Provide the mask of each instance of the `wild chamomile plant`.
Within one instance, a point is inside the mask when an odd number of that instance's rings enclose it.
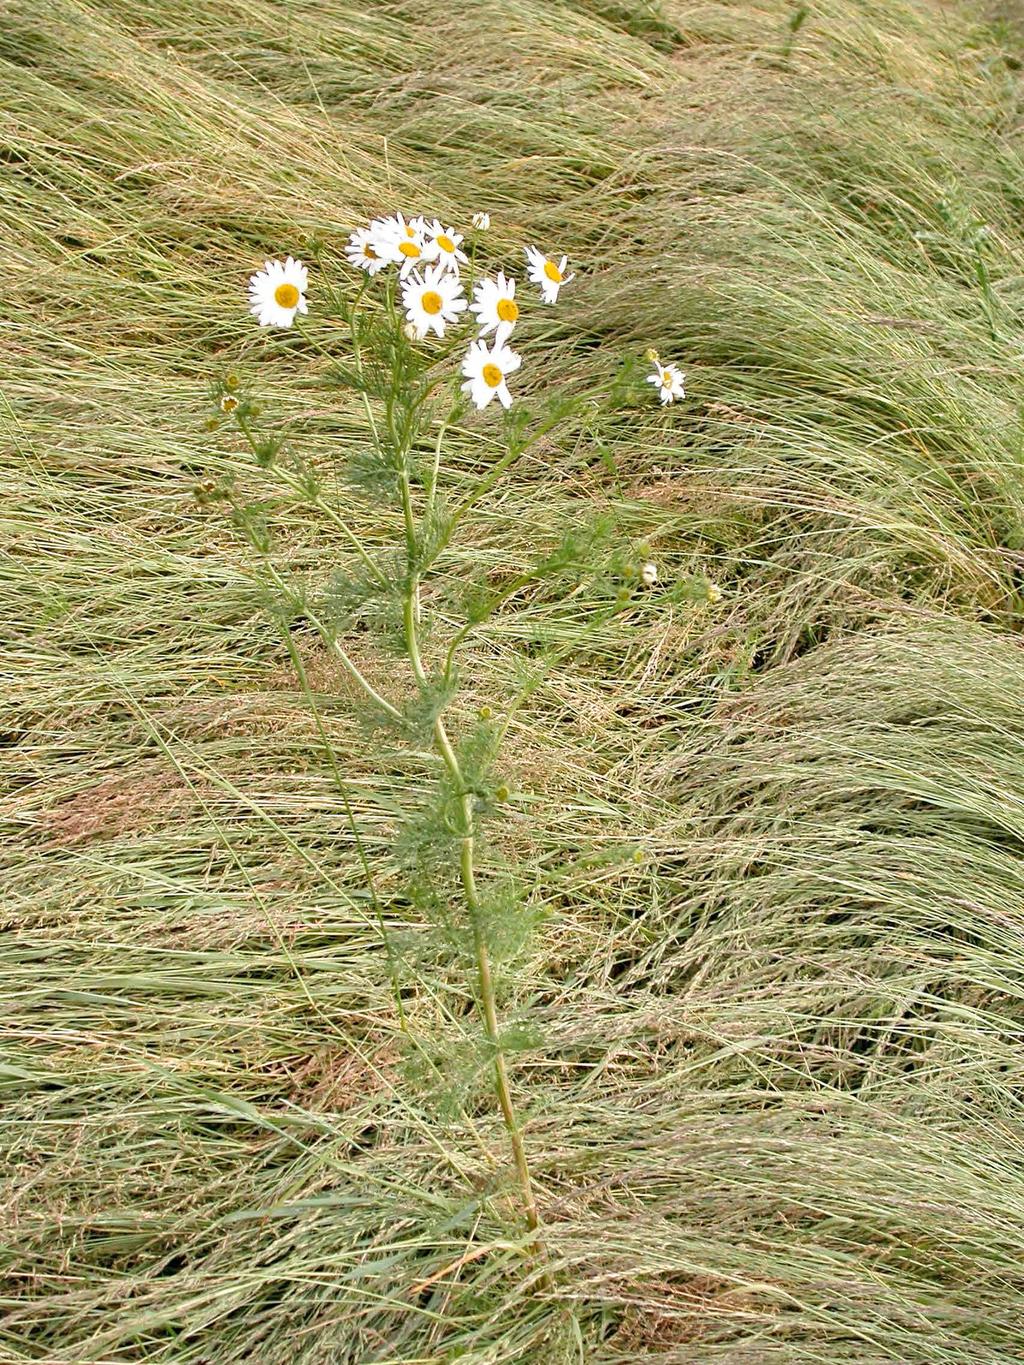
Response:
[[[570,651],[587,632],[629,606],[636,592],[654,590],[660,576],[654,562],[614,547],[616,528],[606,518],[573,530],[526,572],[513,576],[499,589],[471,582],[462,591],[463,624],[445,634],[436,613],[425,610],[422,588],[467,517],[530,447],[569,415],[577,401],[554,400],[534,409],[516,402],[522,357],[512,346],[523,308],[552,306],[574,278],[564,255],[556,259],[531,246],[525,250],[530,298],[506,269],[479,269],[489,215],[476,213],[469,238],[438,220],[396,213],[354,230],[343,252],[351,271],[348,281],[322,276],[325,315],[332,313],[348,327],[344,359],[304,326],[304,342],[331,358],[330,375],[360,394],[368,442],[346,471],[350,484],[394,505],[399,542],[387,548],[365,544],[314,468],[262,427],[260,409],[232,374],[216,388],[216,425],[226,420],[243,437],[260,467],[279,485],[317,509],[346,538],[356,567],[337,574],[317,596],[294,586],[276,566],[267,507],[244,500],[232,484],[205,487],[203,498],[225,497],[238,525],[258,553],[297,666],[301,667],[289,630],[298,616],[313,627],[353,679],[366,703],[367,720],[436,755],[442,775],[430,806],[406,822],[398,850],[408,871],[407,894],[435,928],[450,960],[466,964],[484,1033],[477,1059],[485,1063],[508,1135],[524,1216],[535,1252],[542,1259],[541,1222],[520,1121],[512,1097],[506,1055],[520,1045],[523,1030],[500,1019],[496,964],[519,948],[532,922],[524,878],[493,856],[481,872],[485,823],[509,798],[509,790],[491,775],[508,721],[546,674],[543,658],[500,721],[486,706],[465,733],[453,734],[447,713],[459,686],[459,654],[469,635],[522,589],[542,582],[575,584],[596,565],[603,605],[569,642],[550,652],[548,668]],[[269,262],[249,281],[250,310],[262,328],[289,329],[307,314],[308,269],[291,257]],[[459,428],[471,407],[490,416],[500,407],[498,455],[479,476],[445,497],[441,485],[446,433]],[[412,701],[386,697],[346,647],[354,628],[374,622],[382,642],[408,661]],[[682,374],[650,352],[662,404],[683,396]],[[386,931],[380,914],[399,1016],[408,1034],[400,981],[401,955]],[[354,834],[372,889],[372,874],[353,821]],[[493,428],[486,433],[487,449],[495,445]]]

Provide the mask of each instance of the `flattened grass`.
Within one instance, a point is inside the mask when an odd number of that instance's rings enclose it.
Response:
[[[1018,682],[1022,516],[1019,301],[1024,262],[1017,38],[968,5],[820,3],[797,25],[793,5],[488,2],[446,17],[403,4],[14,0],[0,33],[0,221],[5,653],[4,852],[1,1348],[12,1362],[321,1362],[831,1362],[986,1365],[1017,1359],[1021,1332],[1024,711]],[[505,771],[514,796],[494,836],[526,869],[544,924],[505,982],[505,1013],[527,1017],[540,1039],[513,1067],[557,1279],[548,1296],[529,1280],[500,1127],[473,1059],[465,980],[447,963],[422,961],[422,924],[401,894],[394,838],[432,779],[418,756],[367,743],[346,684],[307,631],[296,630],[324,735],[295,679],[249,555],[192,490],[208,474],[252,475],[229,439],[202,431],[207,383],[235,366],[329,477],[363,441],[358,405],[320,386],[322,362],[294,339],[255,335],[241,307],[246,274],[269,253],[318,250],[331,270],[349,224],[395,205],[430,207],[455,222],[489,208],[496,250],[531,239],[571,252],[583,273],[564,305],[524,335],[524,382],[608,396],[623,361],[652,345],[687,368],[690,397],[681,410],[596,403],[580,429],[551,438],[486,505],[440,566],[441,583],[527,564],[571,522],[613,509],[627,545],[645,544],[666,583],[692,573],[721,585],[721,602],[679,607],[656,590],[557,666],[510,727]],[[572,602],[525,593],[478,635],[452,717],[465,726],[483,702],[500,712],[538,640],[564,640],[591,601],[586,583]],[[348,554],[337,532],[281,489],[266,488],[288,571],[318,586]],[[389,965],[323,736],[337,763],[403,963],[415,1055],[400,1047]],[[455,486],[487,457],[486,426],[454,434],[447,477]],[[396,528],[373,500],[347,493],[360,534],[383,546]],[[393,661],[362,636],[351,642],[376,681],[399,690]]]

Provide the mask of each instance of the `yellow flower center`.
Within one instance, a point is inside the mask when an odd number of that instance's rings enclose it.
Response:
[[[668,371],[664,371],[662,375],[662,383],[664,387],[671,387],[673,381],[673,377]]]
[[[405,233],[407,237],[412,238],[415,236],[415,230],[410,224],[406,224],[404,228]]]
[[[424,311],[431,315],[435,315],[439,313],[443,306],[443,301],[441,295],[435,291],[425,291],[421,297],[421,305]]]
[[[421,248],[413,241],[406,241],[399,244],[399,248],[400,253],[408,258],[413,259],[418,258],[421,254]]]
[[[435,240],[444,252],[453,254],[456,250],[455,244],[451,238],[444,234],[439,234]]]
[[[274,302],[283,309],[291,309],[296,307],[299,301],[300,295],[298,288],[291,282],[283,282],[276,287],[274,294]]]
[[[488,363],[483,366],[481,373],[483,378],[490,388],[497,388],[501,383],[503,379],[503,375],[498,366],[492,363]]]
[[[222,398],[220,403],[221,409],[225,412],[233,412],[239,405],[238,399],[231,394],[225,394]]]
[[[562,273],[552,261],[546,260],[544,266],[544,273],[549,280],[558,283],[562,281],[563,277]]]
[[[496,307],[496,311],[497,315],[502,322],[513,323],[518,319],[519,311],[517,304],[511,298],[503,298],[498,300]]]

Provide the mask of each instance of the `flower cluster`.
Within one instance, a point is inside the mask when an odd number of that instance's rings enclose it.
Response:
[[[344,250],[347,262],[371,279],[390,269],[396,276],[407,337],[423,341],[430,333],[440,339],[468,313],[474,316],[478,335],[470,343],[461,363],[464,390],[480,410],[496,398],[506,410],[514,400],[507,379],[521,367],[521,356],[508,345],[521,313],[516,279],[499,269],[493,277],[470,278],[471,300],[467,298],[463,272],[473,275],[470,258],[462,247],[466,236],[438,220],[396,212],[353,231]],[[262,326],[291,327],[297,314],[307,313],[305,294],[309,282],[305,265],[289,256],[285,263],[269,260],[262,271],[252,276],[249,287],[250,310]],[[556,304],[561,288],[574,280],[565,255],[555,259],[531,245],[525,248],[527,278],[538,288],[542,302]],[[646,354],[655,369],[647,381],[655,385],[663,406],[684,397],[684,376],[675,364],[664,364],[653,349]],[[490,228],[489,214],[477,212],[472,217],[472,229],[482,233]]]
[[[397,212],[353,231],[344,251],[348,262],[371,278],[389,269],[396,271],[408,336],[419,341],[431,333],[439,338],[467,312],[475,316],[478,332],[462,359],[463,388],[478,408],[485,408],[495,397],[505,409],[514,401],[507,380],[521,366],[521,357],[507,345],[521,313],[514,278],[502,272],[472,282],[472,303],[466,298],[463,269],[471,264],[463,246],[465,236],[436,218],[412,217]],[[249,284],[250,310],[263,326],[291,327],[298,313],[306,313],[307,268],[290,257],[285,264],[267,260],[264,270],[253,276]],[[525,248],[529,278],[539,286],[543,302],[555,304],[561,287],[574,279],[564,254],[557,262],[532,246]],[[491,218],[485,213],[475,213],[471,222],[476,232],[488,231]]]
[[[401,212],[376,220],[352,233],[344,254],[352,265],[373,277],[389,267],[397,270],[407,331],[411,338],[424,339],[430,332],[439,338],[467,312],[475,317],[479,335],[470,343],[462,362],[463,388],[478,408],[485,408],[495,397],[505,409],[514,401],[507,379],[520,367],[521,357],[507,344],[520,315],[515,279],[501,271],[472,282],[472,302],[467,298],[462,269],[471,263],[463,247],[464,235],[435,218],[414,217],[407,220]],[[532,246],[526,249],[529,278],[539,284],[544,303],[556,303],[560,286],[573,280],[564,255],[557,264]],[[484,232],[491,226],[488,214],[473,214],[473,228]]]

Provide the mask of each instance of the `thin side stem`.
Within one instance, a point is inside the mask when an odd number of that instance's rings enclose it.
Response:
[[[273,470],[279,480],[294,491],[301,494],[343,533],[376,580],[383,585],[387,582],[386,576],[374,562],[359,539],[336,510],[320,496],[316,490],[304,484],[281,465],[273,465]],[[254,455],[258,455],[258,442],[247,420],[237,415],[237,423]]]
[[[326,644],[334,652],[356,682],[373,702],[394,720],[402,720],[402,713],[383,697],[365,677],[324,623],[320,621],[307,604],[303,603],[303,610],[307,618],[317,630]],[[265,567],[278,589],[294,602],[295,595],[268,559],[264,558]]]

